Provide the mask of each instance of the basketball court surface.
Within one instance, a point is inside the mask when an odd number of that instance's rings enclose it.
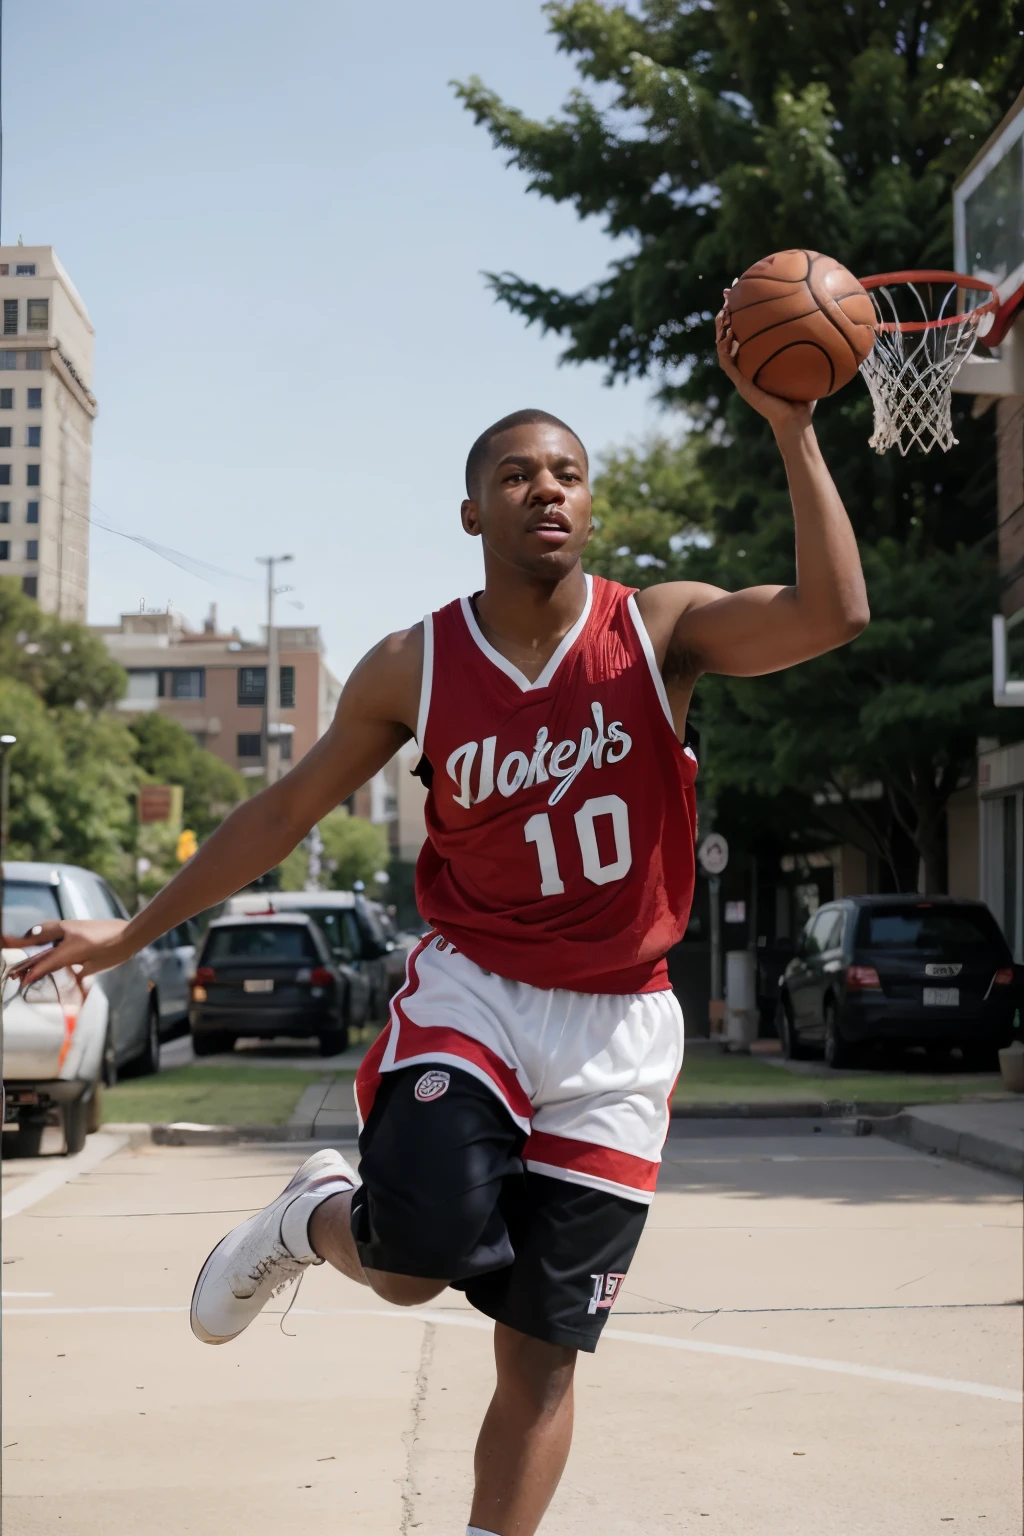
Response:
[[[726,1536],[875,1536],[882,1529],[923,1536],[941,1526],[1011,1536],[1020,1532],[1020,1195],[1011,1180],[802,1121],[670,1137],[659,1199],[598,1353],[579,1364],[577,1435],[565,1478],[543,1528],[554,1536],[666,1536],[699,1530]],[[288,1320],[265,1312],[233,1345],[206,1350],[189,1335],[186,1305],[197,1264],[228,1224],[272,1197],[291,1174],[300,1148],[167,1149],[123,1148],[5,1222],[6,1536],[169,1536],[316,1529],[380,1536],[449,1536],[465,1527],[472,1444],[492,1383],[488,1325],[451,1291],[425,1310],[393,1310],[325,1268],[308,1273]],[[14,1163],[24,1193],[45,1158],[32,1167]]]

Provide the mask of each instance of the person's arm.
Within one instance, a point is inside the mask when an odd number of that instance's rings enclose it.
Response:
[[[422,625],[412,630],[389,637],[359,664],[345,685],[333,722],[324,736],[286,776],[235,809],[176,875],[139,914],[128,921],[66,921],[45,923],[25,936],[3,938],[7,947],[29,943],[54,947],[11,968],[27,984],[63,966],[77,966],[84,976],[120,963],[148,943],[186,919],[228,898],[278,863],[309,833],[310,827],[371,778],[415,732],[422,663]]]
[[[784,669],[846,643],[862,631],[870,616],[856,538],[841,499],[818,448],[811,420],[813,406],[772,397],[739,374],[731,357],[735,347],[725,309],[717,319],[719,362],[742,396],[771,423],[787,471],[796,531],[796,582],[791,586],[758,586],[732,593],[701,583],[668,583],[648,589],[637,598],[648,627],[663,640],[659,650],[672,676],[692,679],[705,671],[735,676],[758,675]]]

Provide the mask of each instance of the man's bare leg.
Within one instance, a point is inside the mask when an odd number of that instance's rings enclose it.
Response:
[[[496,1536],[533,1536],[556,1489],[568,1456],[573,1428],[573,1377],[577,1351],[532,1338],[499,1323],[495,1325],[494,1344],[497,1373],[496,1389],[482,1425],[475,1452],[475,1488],[470,1524]]]
[[[359,1257],[351,1228],[351,1208],[354,1192],[349,1190],[330,1197],[319,1204],[310,1218],[308,1228],[309,1240],[314,1252],[351,1280],[367,1286],[383,1299],[398,1306],[416,1306],[432,1300],[447,1287],[449,1281],[408,1276],[364,1268]]]

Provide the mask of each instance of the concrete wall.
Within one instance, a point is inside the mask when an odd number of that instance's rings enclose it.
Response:
[[[980,895],[979,846],[979,808],[976,788],[972,786],[957,793],[951,800],[947,815],[947,845],[948,895],[976,900]]]

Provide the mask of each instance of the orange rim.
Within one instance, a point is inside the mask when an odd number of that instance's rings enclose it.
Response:
[[[913,321],[880,321],[876,329],[887,332],[918,333],[955,324],[960,324],[969,319],[980,319],[987,314],[993,314],[998,310],[1000,301],[997,287],[984,280],[945,270],[928,269],[899,271],[860,278],[861,286],[867,290],[882,287],[918,283],[943,283],[954,284],[968,291],[989,292],[990,298],[984,303],[969,311],[929,320]]]

